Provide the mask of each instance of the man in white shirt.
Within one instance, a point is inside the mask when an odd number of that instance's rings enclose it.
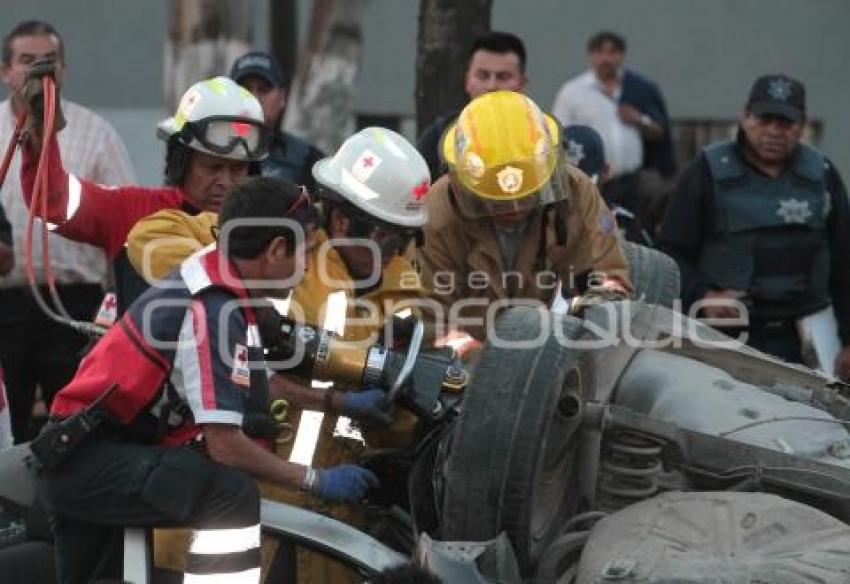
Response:
[[[626,44],[621,36],[611,32],[600,32],[592,37],[587,45],[590,69],[566,82],[557,93],[552,109],[553,115],[565,126],[579,124],[589,126],[601,134],[605,147],[605,156],[610,167],[610,179],[600,187],[609,205],[619,205],[634,213],[640,212],[639,189],[639,171],[646,167],[656,167],[665,177],[673,173],[672,152],[669,141],[669,124],[663,97],[655,84],[624,67]]]
[[[24,239],[28,215],[20,185],[20,152],[16,151],[0,194],[0,199],[13,229],[15,266],[9,275],[0,279],[0,362],[4,367],[13,432],[17,442],[27,440],[36,385],[40,386],[48,403],[55,392],[69,382],[77,367],[86,339],[74,331],[47,318],[36,305],[27,281]],[[62,107],[67,125],[58,136],[64,166],[71,173],[104,184],[125,184],[135,181],[125,146],[115,131],[104,119],[82,106],[63,100]],[[46,22],[29,21],[18,24],[3,40],[0,73],[11,97],[0,104],[0,147],[5,148],[13,133],[16,117],[23,112],[23,104],[16,95],[31,64],[39,59],[48,58],[56,61],[57,79],[61,84],[64,73],[63,43],[55,28]],[[62,302],[74,318],[91,320],[103,296],[103,284],[107,271],[106,258],[101,250],[50,234],[49,239],[50,262]],[[40,284],[43,284],[43,264],[40,237],[36,235],[33,253],[34,268]],[[41,234],[41,224],[37,222],[35,234]]]

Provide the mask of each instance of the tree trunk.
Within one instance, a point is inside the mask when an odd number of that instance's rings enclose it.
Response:
[[[251,47],[253,37],[252,22],[253,2],[241,0],[172,0],[171,7],[169,37],[166,41],[164,71],[164,89],[165,105],[168,111],[173,111],[185,90],[197,81],[217,75],[227,75],[234,60]]]
[[[287,86],[292,82],[297,62],[298,51],[297,34],[297,21],[298,13],[296,0],[270,0],[270,7],[269,32],[271,52],[279,61],[283,70],[284,81]]]
[[[327,153],[332,153],[355,129],[353,106],[355,85],[362,48],[361,26],[366,0],[314,0],[310,26],[299,60],[297,72],[290,91],[285,121],[285,128],[313,143]]]
[[[420,132],[438,116],[452,111],[462,106],[468,98],[464,89],[464,80],[469,50],[475,39],[490,30],[492,0],[420,0],[419,25],[417,44],[416,106],[418,131]]]

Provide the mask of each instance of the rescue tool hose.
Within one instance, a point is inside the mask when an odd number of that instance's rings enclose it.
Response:
[[[6,150],[0,170],[0,187],[4,183],[14,152],[16,146],[20,139],[25,121],[25,116],[21,116],[17,121],[11,138]]]
[[[47,219],[47,176],[46,149],[42,147],[40,153],[33,192],[30,204],[26,233],[25,247],[26,255],[26,269],[31,288],[33,288],[36,280],[33,257],[33,242],[35,215],[35,210],[39,208],[43,222]],[[46,226],[41,232],[41,241],[43,257],[43,269],[46,283],[56,308],[64,318],[70,318],[61,301],[55,288],[55,281],[51,267],[48,240],[48,232]],[[51,77],[45,76],[42,79],[44,102],[44,124],[42,136],[46,138],[52,136],[55,119],[55,85]]]
[[[88,336],[101,337],[107,330],[92,323],[77,321],[70,316],[59,296],[51,266],[48,242],[47,214],[48,206],[48,168],[46,149],[42,147],[39,158],[32,196],[30,201],[24,248],[26,274],[35,302],[48,318]],[[43,297],[37,284],[33,256],[33,237],[36,209],[40,210],[43,219],[41,239],[43,252],[43,267],[45,279],[52,299],[58,313],[51,308]],[[55,80],[46,74],[42,79],[45,113],[41,137],[45,139],[53,135],[55,123],[56,93]],[[27,117],[25,113],[18,118],[0,168],[0,187],[4,182],[16,147],[21,141]]]

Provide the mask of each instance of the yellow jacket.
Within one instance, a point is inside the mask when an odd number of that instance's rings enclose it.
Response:
[[[191,215],[179,209],[170,209],[157,212],[138,221],[131,230],[127,239],[127,252],[128,258],[135,269],[149,284],[162,278],[175,269],[193,253],[215,241],[213,230],[217,223],[217,214],[210,212],[203,212],[197,215]]]
[[[182,261],[198,250],[214,242],[213,228],[217,225],[217,214],[205,212],[192,216],[180,210],[168,209],[153,214],[136,223],[127,238],[127,253],[132,266],[150,283],[159,280],[178,267]],[[347,304],[346,321],[354,321],[354,326],[346,326],[343,335],[346,340],[366,340],[382,326],[386,317],[408,307],[411,299],[422,298],[423,292],[419,276],[408,259],[402,256],[395,256],[383,271],[381,285]],[[318,230],[316,244],[308,254],[305,277],[293,291],[290,302],[290,314],[297,320],[321,327],[325,320],[327,299],[332,293],[343,292],[349,301],[356,297],[352,278],[341,256],[328,242],[328,237],[324,230]]]

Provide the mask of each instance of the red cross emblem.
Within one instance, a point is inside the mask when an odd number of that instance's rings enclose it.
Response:
[[[368,168],[372,167],[372,166],[374,162],[373,158],[370,156],[368,156],[363,158],[362,163],[364,167]]]
[[[110,294],[104,299],[103,306],[104,310],[110,311],[117,307],[117,303],[114,295]]]
[[[414,197],[417,201],[424,197],[428,190],[430,185],[429,185],[428,181],[423,180],[419,185],[415,186],[412,190]]]
[[[248,134],[251,128],[250,124],[241,122],[232,122],[231,127],[236,136],[244,137]]]

